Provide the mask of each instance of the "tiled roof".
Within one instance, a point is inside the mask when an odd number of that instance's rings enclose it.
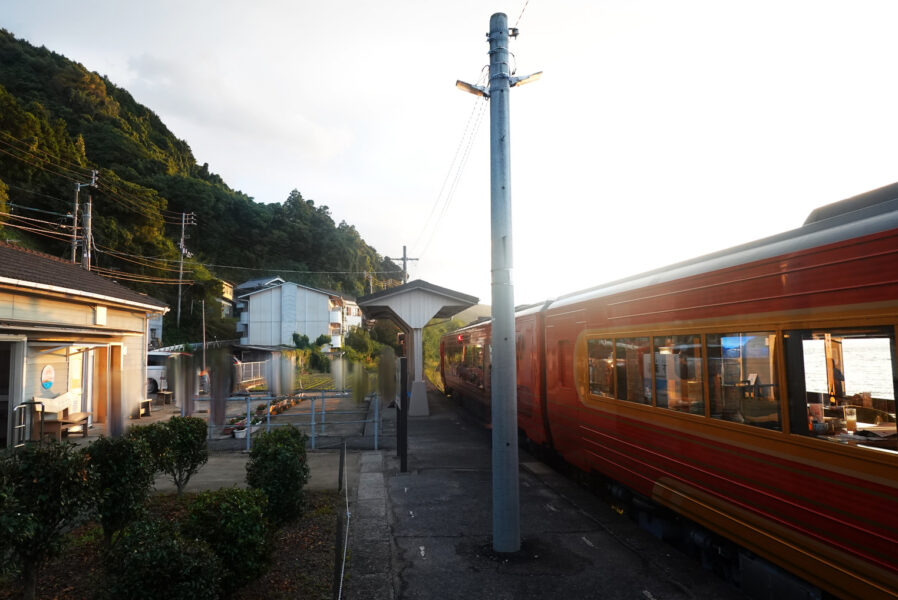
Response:
[[[84,269],[79,265],[42,253],[22,248],[0,241],[0,280],[7,279],[25,282],[25,286],[32,284],[37,288],[50,286],[54,288],[88,296],[109,298],[132,304],[140,304],[161,309],[167,307],[166,303],[123,286],[111,280]]]

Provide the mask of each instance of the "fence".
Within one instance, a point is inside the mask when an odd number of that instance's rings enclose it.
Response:
[[[235,423],[227,423],[223,426],[209,423],[209,439],[222,439],[229,428],[237,439],[245,438],[245,448],[248,452],[252,446],[252,434],[258,431],[269,431],[273,428],[288,425],[292,425],[307,433],[311,449],[317,449],[322,438],[331,437],[347,438],[362,435],[367,424],[373,426],[374,449],[378,450],[381,427],[380,403],[375,394],[369,394],[359,408],[353,408],[354,403],[346,392],[330,389],[277,397],[259,394],[226,398],[225,420],[237,411],[227,408],[239,403],[241,420]],[[210,401],[194,399],[193,404],[197,408]],[[183,416],[194,411],[182,405],[180,410]],[[233,422],[238,417],[230,417]]]

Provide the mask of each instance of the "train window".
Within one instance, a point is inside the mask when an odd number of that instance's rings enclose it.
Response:
[[[679,335],[654,337],[654,371],[657,396],[657,406],[694,414],[704,414],[704,399],[702,369],[702,347],[700,335]]]
[[[589,387],[590,393],[608,396],[613,396],[613,343],[611,339],[589,339],[588,344],[588,361]]]
[[[714,418],[778,430],[782,429],[779,399],[777,391],[776,346],[776,335],[771,332],[709,334],[706,339],[708,358],[710,415]]]
[[[615,365],[616,395],[618,399],[645,404],[651,404],[651,363],[650,342],[648,337],[615,339]]]
[[[898,450],[898,430],[896,426],[895,382],[898,376],[893,328],[883,328],[788,331],[785,336],[789,391],[789,407],[791,432],[825,439]]]

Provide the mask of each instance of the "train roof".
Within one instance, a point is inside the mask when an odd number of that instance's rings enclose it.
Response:
[[[898,228],[898,183],[817,208],[811,212],[804,225],[799,228],[632,276],[561,296],[550,303],[552,308],[561,307],[593,299],[752,262],[892,229]]]

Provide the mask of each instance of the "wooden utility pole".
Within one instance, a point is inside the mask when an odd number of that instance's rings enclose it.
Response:
[[[404,244],[403,249],[402,259],[392,259],[389,257],[384,257],[388,260],[401,260],[403,267],[403,271],[402,284],[407,283],[408,278],[407,271],[407,261],[416,261],[420,259],[416,258],[411,258],[407,256],[406,246]]]

